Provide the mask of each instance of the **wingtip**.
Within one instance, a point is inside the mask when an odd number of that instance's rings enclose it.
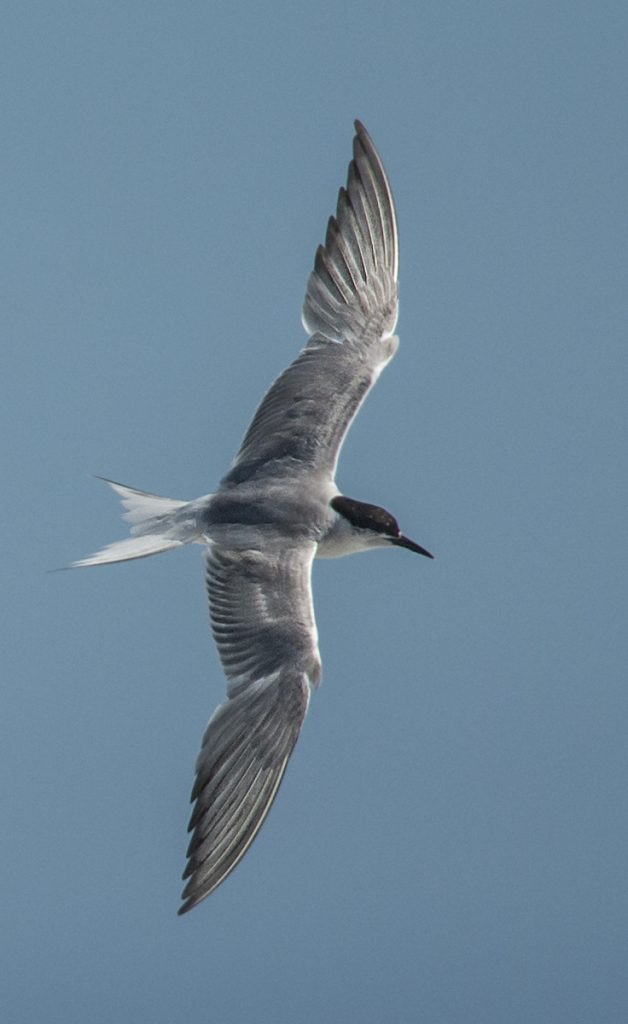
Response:
[[[356,140],[369,152],[377,152],[375,145],[368,131],[361,120],[355,118],[354,125]],[[381,161],[378,154],[378,159]]]

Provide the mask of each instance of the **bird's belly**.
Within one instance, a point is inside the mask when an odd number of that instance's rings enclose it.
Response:
[[[269,544],[283,543],[291,545],[306,543],[318,543],[328,528],[328,512],[326,507],[299,494],[273,493],[260,494],[238,490],[234,493],[219,493],[213,497],[206,512],[203,533],[206,539],[228,547],[255,548]]]

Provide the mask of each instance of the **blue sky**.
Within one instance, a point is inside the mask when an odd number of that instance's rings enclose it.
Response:
[[[626,504],[627,13],[624,4],[579,2],[172,4],[9,3],[3,24],[1,402],[6,517],[2,605],[5,688],[0,740],[3,779],[2,899],[5,1018],[15,1024],[133,1021],[414,1022],[624,1022],[628,1016]],[[124,533],[115,500],[90,473],[184,499],[209,491],[225,471],[261,393],[303,344],[300,311],[307,273],[347,170],[354,117],[361,117],[382,153],[396,195],[401,237],[401,348],[352,428],[337,477],[345,494],[390,507],[406,532],[438,555],[434,563],[384,551],[315,566],[314,588],[324,676],[271,816],[251,851],[226,884],[185,919],[176,918],[193,766],[204,725],[224,690],[209,632],[198,548],[84,573],[46,574]]]

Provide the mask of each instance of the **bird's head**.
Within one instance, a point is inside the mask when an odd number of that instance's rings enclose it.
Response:
[[[331,506],[340,518],[346,540],[346,550],[363,550],[391,545],[401,547],[430,558],[434,557],[429,551],[402,534],[396,519],[387,511],[381,507],[351,499],[338,494],[331,501]]]

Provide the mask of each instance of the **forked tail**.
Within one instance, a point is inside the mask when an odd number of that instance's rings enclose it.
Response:
[[[71,568],[92,566],[125,561],[145,557],[198,540],[201,536],[194,514],[187,515],[181,511],[185,506],[195,504],[156,495],[123,485],[103,477],[98,477],[110,486],[120,498],[125,511],[122,516],[130,525],[130,537],[113,543],[91,555],[71,563]]]

